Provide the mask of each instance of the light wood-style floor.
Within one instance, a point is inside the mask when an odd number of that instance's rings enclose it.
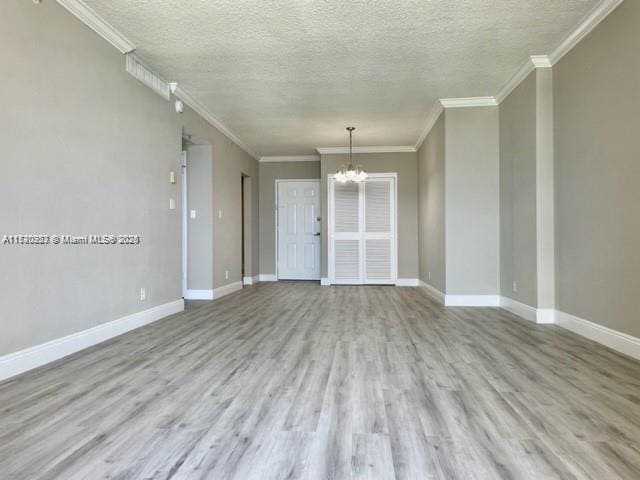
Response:
[[[603,480],[640,478],[640,364],[554,326],[538,326],[498,309],[441,308],[420,289],[385,287],[322,287],[312,283],[284,282],[251,287],[218,301],[196,307],[0,385],[0,479],[298,479],[526,479],[587,478]]]

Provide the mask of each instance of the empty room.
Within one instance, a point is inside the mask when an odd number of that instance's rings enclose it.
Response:
[[[285,480],[443,480],[640,479],[640,0],[144,0],[3,0],[0,6],[0,137],[2,182],[0,212],[0,480]]]

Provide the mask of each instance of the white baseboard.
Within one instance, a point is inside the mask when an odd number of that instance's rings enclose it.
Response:
[[[427,293],[439,302],[443,304],[444,304],[445,294],[433,286],[421,280],[419,280],[419,286],[426,289]]]
[[[213,290],[200,290],[188,289],[184,298],[188,300],[213,300]]]
[[[331,284],[329,278],[325,277],[323,277],[320,282],[321,286],[330,286]]]
[[[555,310],[555,323],[564,328],[634,358],[640,360],[640,338],[635,337],[592,322],[561,311]]]
[[[536,316],[536,322],[539,324],[551,324],[556,323],[556,311],[553,309],[537,309]]]
[[[419,285],[419,279],[415,278],[397,278],[396,283],[395,285],[399,287],[418,287]]]
[[[454,306],[477,307],[496,307],[500,306],[499,295],[455,295],[445,294],[444,302],[445,306]]]
[[[0,380],[4,380],[19,374],[57,360],[135,329],[156,321],[167,316],[184,310],[184,303],[183,298],[175,301],[153,307],[82,331],[0,357]]]
[[[504,296],[500,296],[500,307],[501,307],[527,320],[540,324],[551,324],[555,323],[555,309],[540,309]]]
[[[259,277],[259,281],[262,282],[274,282],[278,280],[277,275],[273,274],[260,274]]]
[[[527,304],[517,301],[505,296],[500,296],[500,307],[513,313],[525,319],[533,322],[537,322],[538,309]]]
[[[246,285],[252,285],[259,282],[260,280],[258,275],[254,276],[247,276],[243,277],[243,284]]]
[[[243,287],[243,281],[237,281],[217,288],[213,290],[213,298],[214,300],[242,289]]]

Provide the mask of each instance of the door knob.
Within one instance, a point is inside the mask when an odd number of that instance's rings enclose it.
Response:
[[[322,234],[319,232],[317,233],[315,233],[314,236],[319,236]]]

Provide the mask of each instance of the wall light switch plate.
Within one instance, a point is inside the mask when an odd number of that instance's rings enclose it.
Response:
[[[175,199],[171,198],[170,197],[169,205],[169,209],[173,210],[174,209],[176,208],[176,204]]]
[[[146,299],[146,290],[143,286],[140,290],[140,299],[141,301]]]
[[[218,210],[218,218],[221,219],[222,219],[222,210]]]
[[[229,277],[229,272],[227,269],[225,272],[225,279],[228,279]]]
[[[190,218],[195,219],[196,217],[196,210],[190,210]]]

